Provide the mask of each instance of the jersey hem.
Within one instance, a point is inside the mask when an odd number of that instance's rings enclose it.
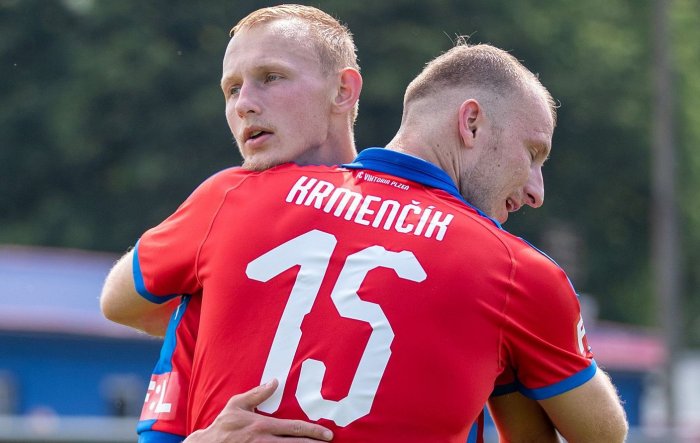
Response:
[[[595,374],[597,370],[597,365],[594,359],[592,360],[591,365],[579,372],[557,383],[542,388],[530,389],[520,386],[519,391],[529,398],[536,400],[540,400],[547,399],[571,390],[582,385],[591,379]]]
[[[518,384],[514,382],[503,385],[496,385],[490,396],[491,397],[496,397],[513,393],[518,391]]]

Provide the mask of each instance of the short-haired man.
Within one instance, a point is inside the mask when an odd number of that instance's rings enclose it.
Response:
[[[314,7],[298,5],[280,5],[256,10],[241,20],[231,31],[232,38],[223,60],[223,74],[221,85],[226,101],[226,118],[244,160],[243,169],[261,170],[284,163],[333,165],[351,161],[356,155],[353,133],[362,81],[357,61],[355,44],[347,27],[328,14]],[[186,416],[191,365],[198,328],[201,298],[173,295],[173,301],[149,296],[147,290],[154,282],[148,281],[138,288],[146,298],[133,299],[105,296],[101,299],[103,311],[108,318],[155,335],[165,335],[165,342],[151,379],[149,389],[137,429],[142,443],[180,442],[186,434]],[[321,438],[324,428],[310,423],[275,419],[260,420],[262,416],[256,416],[256,430],[284,435],[299,435]],[[116,265],[131,269],[132,252]],[[124,294],[134,290],[130,287],[123,290],[113,290],[111,295]]]

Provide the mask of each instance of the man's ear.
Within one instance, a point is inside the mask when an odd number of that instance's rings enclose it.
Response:
[[[340,80],[336,96],[334,100],[334,107],[336,112],[341,113],[350,112],[355,106],[358,101],[362,87],[363,82],[361,74],[356,69],[350,68],[344,68],[340,73]]]
[[[484,117],[483,110],[477,100],[473,99],[468,99],[460,105],[458,116],[459,119],[458,126],[460,137],[466,148],[470,148],[474,146],[478,130]]]

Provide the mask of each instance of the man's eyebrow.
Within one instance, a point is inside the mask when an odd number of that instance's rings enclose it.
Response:
[[[221,88],[224,88],[230,81],[234,76],[232,75],[226,75],[221,78],[220,84]]]
[[[279,60],[280,59],[272,58],[268,59],[262,58],[264,59],[258,60],[252,69],[258,71],[278,70],[282,70],[289,69],[289,64]]]
[[[223,75],[220,82],[220,87],[224,88],[240,76],[236,73],[232,73],[230,72],[227,74]]]
[[[219,86],[224,93],[224,94],[228,94],[226,90],[236,77],[235,75],[226,75],[222,77],[221,78],[221,82]]]
[[[285,63],[275,59],[262,59],[255,63],[255,65],[250,68],[253,72],[260,73],[258,72],[274,71],[278,70],[285,71],[291,68]],[[234,78],[238,77],[238,75],[234,73],[223,76],[221,80],[221,86],[223,87]]]

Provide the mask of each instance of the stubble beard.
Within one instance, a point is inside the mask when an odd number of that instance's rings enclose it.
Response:
[[[471,169],[464,174],[460,186],[460,192],[466,201],[490,217],[494,219],[493,208],[489,207],[489,201],[493,199],[495,191],[493,183],[494,177],[492,177],[494,172],[489,160],[488,156],[493,154],[490,147],[485,156],[482,155]]]
[[[251,159],[244,159],[242,166],[245,169],[251,171],[258,172],[266,170],[283,163],[286,163],[280,161],[276,162],[269,159],[262,159],[256,158],[255,157]]]

